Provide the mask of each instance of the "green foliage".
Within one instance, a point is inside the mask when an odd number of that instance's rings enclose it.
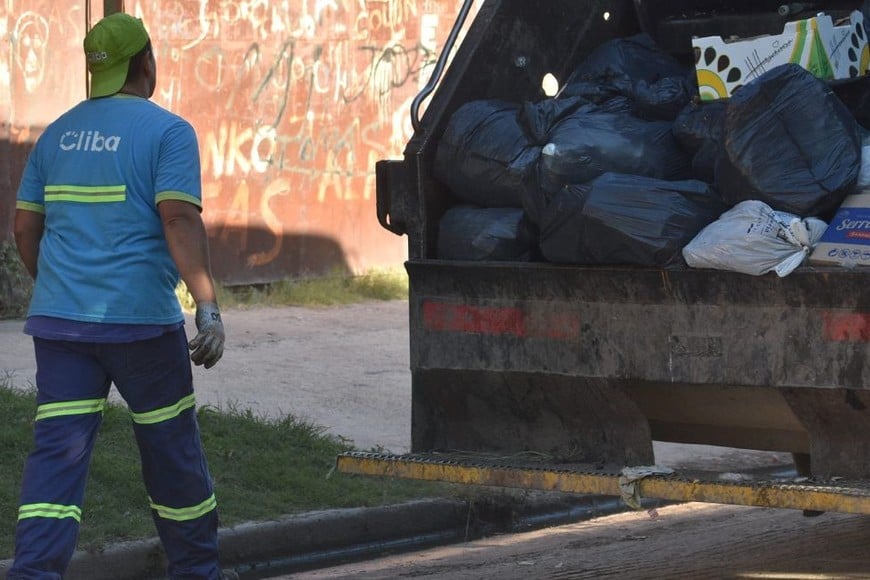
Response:
[[[285,305],[306,306],[330,306],[346,304],[369,300],[383,300],[406,299],[408,295],[408,281],[404,271],[372,271],[360,276],[347,276],[339,275],[277,282],[266,286],[260,290],[254,290],[250,295],[250,302],[242,301],[239,305],[256,305],[279,306]]]
[[[32,281],[25,269],[13,241],[7,240],[0,243],[0,319],[17,318],[23,317],[28,307],[32,290]]]
[[[249,410],[205,406],[197,409],[201,433],[215,487],[222,527],[239,523],[271,520],[308,510],[383,505],[421,497],[452,496],[452,486],[403,480],[355,476],[333,471],[336,454],[352,449],[346,442],[325,435],[322,428],[291,416],[275,419],[258,418]],[[98,550],[111,543],[155,537],[145,489],[141,480],[139,459],[128,412],[122,405],[110,404],[106,410],[95,448],[88,480],[79,544],[81,549]],[[36,408],[34,392],[10,389],[8,379],[0,382],[0,466],[0,559],[11,558],[14,546],[14,533],[22,468],[31,444],[32,419]]]
[[[233,307],[272,306],[299,306],[312,307],[342,305],[372,300],[395,300],[408,298],[408,280],[406,272],[402,269],[376,269],[357,276],[351,276],[338,272],[328,276],[287,280],[262,285],[229,287],[219,285],[217,289],[218,301],[222,308]],[[195,303],[183,283],[175,290],[180,302],[186,311],[191,312],[195,309]]]

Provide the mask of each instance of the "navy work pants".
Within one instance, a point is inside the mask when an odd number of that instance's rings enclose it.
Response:
[[[37,365],[37,414],[34,426],[34,447],[25,464],[22,484],[14,561],[8,579],[62,579],[76,546],[90,458],[112,382],[129,407],[141,459],[141,467],[153,518],[169,562],[169,576],[174,579],[220,579],[217,538],[217,511],[213,489],[201,443],[195,411],[191,369],[184,328],[152,339],[129,343],[104,344],[34,339]]]

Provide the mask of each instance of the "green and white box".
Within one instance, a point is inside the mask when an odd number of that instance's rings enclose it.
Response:
[[[730,97],[735,90],[775,67],[790,63],[798,64],[824,80],[840,80],[865,76],[870,65],[870,51],[862,13],[856,10],[851,13],[848,21],[835,23],[830,15],[821,13],[811,18],[786,23],[782,34],[761,36],[747,39],[726,40],[718,36],[694,38],[692,42],[695,54],[696,73],[701,100],[714,100]]]

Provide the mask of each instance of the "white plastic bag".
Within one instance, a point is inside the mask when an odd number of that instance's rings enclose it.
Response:
[[[803,263],[828,226],[825,222],[816,218],[802,218],[788,213],[776,211],[761,201],[747,200],[736,205],[720,216],[718,220],[705,227],[681,252],[689,267],[706,268],[734,271],[752,275],[761,275],[773,271],[780,277],[786,276]]]

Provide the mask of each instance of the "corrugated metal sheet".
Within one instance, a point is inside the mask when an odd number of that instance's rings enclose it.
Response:
[[[407,255],[406,241],[383,230],[376,220],[374,165],[378,159],[399,157],[411,134],[409,103],[426,81],[462,2],[458,0],[126,0],[124,9],[146,21],[158,59],[158,88],[153,100],[190,120],[199,134],[203,175],[205,219],[211,238],[214,275],[227,284],[264,282],[336,269],[358,272],[373,267],[400,265]],[[9,236],[15,191],[27,151],[46,123],[85,96],[85,72],[80,43],[86,29],[86,4],[81,0],[6,0],[0,16],[0,118],[3,122],[0,132],[0,231]],[[94,2],[93,22],[102,15],[102,3]]]

